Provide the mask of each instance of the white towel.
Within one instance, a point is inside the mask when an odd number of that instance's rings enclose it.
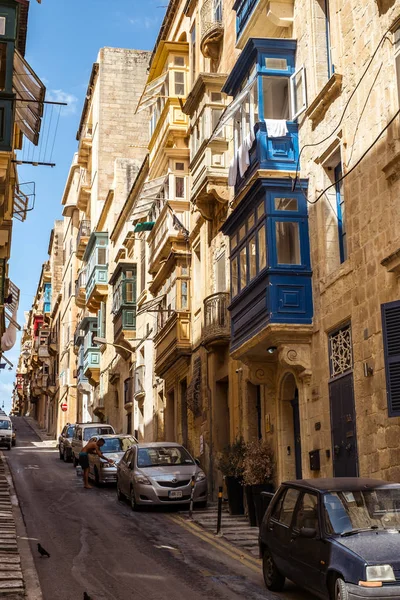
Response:
[[[248,135],[246,136],[245,143],[246,144],[249,151],[250,151],[252,147],[255,140],[255,136],[254,131],[251,127]]]
[[[238,166],[237,154],[235,154],[230,163],[229,169],[228,180],[228,185],[233,187],[236,183]]]
[[[288,132],[286,120],[270,119],[265,119],[266,129],[267,127],[267,133],[268,137],[273,138],[278,137],[282,137],[287,136]]]
[[[244,140],[244,141],[239,148],[238,153],[238,163],[240,175],[242,178],[247,170],[247,169],[250,164],[249,149],[248,144],[246,140]]]

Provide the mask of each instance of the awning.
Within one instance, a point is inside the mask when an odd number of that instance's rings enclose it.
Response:
[[[134,233],[138,233],[146,231],[150,231],[154,228],[155,222],[151,221],[152,222],[143,222],[135,224]]]
[[[163,86],[168,76],[168,71],[167,71],[146,85],[143,92],[136,109],[135,114],[136,114],[155,104],[159,96]]]
[[[13,90],[16,95],[15,111],[17,124],[26,137],[35,145],[38,145],[41,122],[41,118],[43,114],[43,102],[45,98],[46,88],[38,77],[20,53],[16,50],[14,56]],[[26,100],[26,103],[21,100]]]
[[[160,177],[149,181],[144,184],[136,204],[131,215],[132,222],[138,221],[142,218],[147,217],[153,205],[158,198],[160,193],[169,175],[164,175]]]
[[[229,122],[233,117],[254,84],[256,77],[253,78],[232,102],[228,105],[223,113],[220,118],[213,132],[209,141],[210,142],[218,136],[221,131]]]
[[[146,312],[159,312],[160,310],[160,306],[165,296],[165,294],[163,294],[154,299],[144,303],[137,309],[136,314],[137,315],[139,315]]]

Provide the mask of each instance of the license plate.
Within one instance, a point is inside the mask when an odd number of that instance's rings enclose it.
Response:
[[[169,491],[169,498],[174,499],[182,498],[183,494],[182,491]]]

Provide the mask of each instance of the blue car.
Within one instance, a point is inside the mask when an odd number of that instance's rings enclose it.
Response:
[[[344,600],[378,599],[383,600],[400,599],[400,485],[372,479],[354,478],[301,480],[283,483],[274,496],[264,517],[260,530],[259,542],[265,583],[269,590],[282,591],[287,578],[321,599]]]

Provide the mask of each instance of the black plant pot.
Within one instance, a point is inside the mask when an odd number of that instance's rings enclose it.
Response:
[[[243,488],[241,480],[236,477],[232,476],[226,476],[225,481],[227,490],[228,498],[229,511],[231,515],[244,515]]]
[[[246,497],[247,507],[247,513],[249,524],[252,528],[257,526],[257,521],[254,501],[253,500],[253,493],[252,489],[254,486],[248,485],[244,487]]]
[[[262,492],[274,492],[273,484],[269,483],[265,484],[253,485],[251,486],[252,490],[252,496],[256,521],[256,526],[260,527],[265,513],[268,506],[267,498],[262,496]]]

